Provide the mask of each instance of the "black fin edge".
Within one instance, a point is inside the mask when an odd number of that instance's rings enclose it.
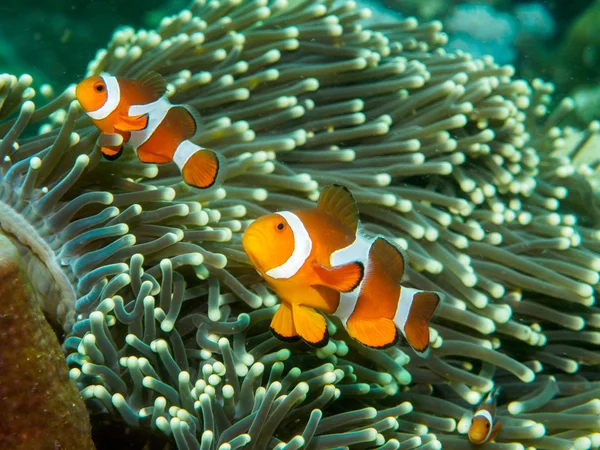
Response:
[[[368,346],[361,343],[363,345],[368,348],[376,350],[384,350],[392,347],[397,345],[399,343],[400,339],[400,333],[397,327],[395,329],[396,331],[394,339],[391,343],[383,345],[384,346]],[[360,341],[356,341],[359,342],[360,344]]]
[[[114,161],[121,157],[123,153],[123,150],[124,146],[121,146],[119,150],[113,155],[107,155],[103,152],[101,152],[103,156],[106,160],[113,161]]]
[[[358,280],[349,290],[341,291],[340,292],[344,293],[348,293],[354,291],[360,285],[364,278],[365,274],[365,268],[363,263],[359,261],[355,261],[351,263],[354,264],[358,264],[360,268],[361,273],[359,278]]]
[[[284,342],[292,343],[293,342],[297,342],[301,339],[299,335],[287,337],[282,335],[278,333],[271,327],[270,326],[270,330],[273,335],[278,339]]]
[[[324,337],[319,341],[315,343],[310,342],[302,338],[302,339],[305,343],[311,347],[316,348],[322,348],[326,346],[329,341],[329,334],[327,328],[325,328],[325,330]]]

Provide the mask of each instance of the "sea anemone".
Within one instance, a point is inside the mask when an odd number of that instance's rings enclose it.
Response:
[[[513,79],[514,68],[441,48],[447,40],[439,22],[421,24],[411,18],[365,28],[359,23],[370,14],[351,2],[199,0],[176,16],[165,18],[156,31],[121,29],[88,67],[87,76],[104,72],[132,78],[154,69],[168,80],[170,101],[195,106],[204,120],[194,142],[221,152],[230,162],[224,185],[203,192],[186,186],[173,165],[141,164],[131,152],[114,162],[100,159],[98,132],[80,112],[71,88],[38,109],[31,100],[38,98],[30,76],[0,78],[1,228],[40,262],[28,278],[46,293],[39,302],[49,318],[63,327],[70,376],[93,414],[107,414],[135,429],[155,430],[173,439],[179,449],[376,447],[380,448],[463,449],[473,408],[496,384],[504,387],[499,414],[503,427],[497,448],[589,448],[599,445],[600,407],[597,374],[600,315],[593,305],[600,269],[596,160],[591,148],[600,128],[595,121],[584,131],[559,126],[574,104],[566,99],[550,114],[552,84]],[[409,255],[406,285],[445,292],[447,298],[431,326],[432,355],[423,360],[404,345],[379,352],[358,345],[335,322],[328,322],[331,343],[319,350],[278,341],[267,328],[279,301],[251,268],[241,246],[241,233],[255,217],[274,210],[313,207],[322,186],[333,182],[347,185],[357,200],[365,229],[396,241]],[[42,97],[52,97],[51,88],[41,87]],[[42,122],[37,135],[31,132],[34,123]]]

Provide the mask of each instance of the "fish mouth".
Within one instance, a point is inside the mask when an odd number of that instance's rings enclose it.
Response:
[[[251,232],[249,233],[247,229],[242,238],[242,246],[251,263],[259,272],[263,272],[260,264],[256,256],[255,249],[260,249],[262,240],[259,235]]]
[[[256,259],[255,257],[248,254],[247,254],[253,267],[260,273],[262,274],[263,272],[262,268],[260,264]]]

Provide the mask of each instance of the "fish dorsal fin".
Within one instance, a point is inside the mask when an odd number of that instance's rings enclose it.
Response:
[[[193,136],[194,136],[198,133],[199,129],[203,126],[204,122],[198,111],[192,107],[188,105],[179,105],[179,106],[184,108],[189,114],[194,122],[195,128]]]
[[[358,229],[359,217],[358,209],[355,201],[350,191],[345,186],[334,184],[325,187],[322,191],[317,204],[317,208],[328,214],[332,215],[342,222],[344,226],[348,227],[352,233],[356,233]]]
[[[166,82],[162,76],[158,73],[154,71],[148,71],[143,74],[135,80],[151,90],[153,97],[157,99],[163,96],[166,92]]]
[[[430,337],[428,325],[437,309],[442,298],[441,294],[436,292],[420,291],[416,291],[413,297],[406,321],[402,330],[409,344],[417,353],[421,357],[426,358],[429,352],[429,347]]]
[[[496,405],[499,396],[501,392],[501,386],[496,386],[493,390],[489,392],[485,399],[487,403],[491,404]]]
[[[390,275],[397,283],[401,282],[405,270],[406,260],[404,252],[399,248],[381,236],[375,239],[372,246],[372,250],[374,253],[380,260],[383,266]]]

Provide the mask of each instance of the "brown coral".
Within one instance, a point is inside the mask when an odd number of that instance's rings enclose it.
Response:
[[[68,369],[56,335],[45,319],[33,290],[30,286],[22,264],[23,258],[16,246],[6,236],[0,235],[0,297],[2,304],[0,312],[0,400],[3,409],[0,418],[0,448],[8,450],[83,450],[95,448],[91,438],[91,429],[87,411],[76,387],[68,378]]]

